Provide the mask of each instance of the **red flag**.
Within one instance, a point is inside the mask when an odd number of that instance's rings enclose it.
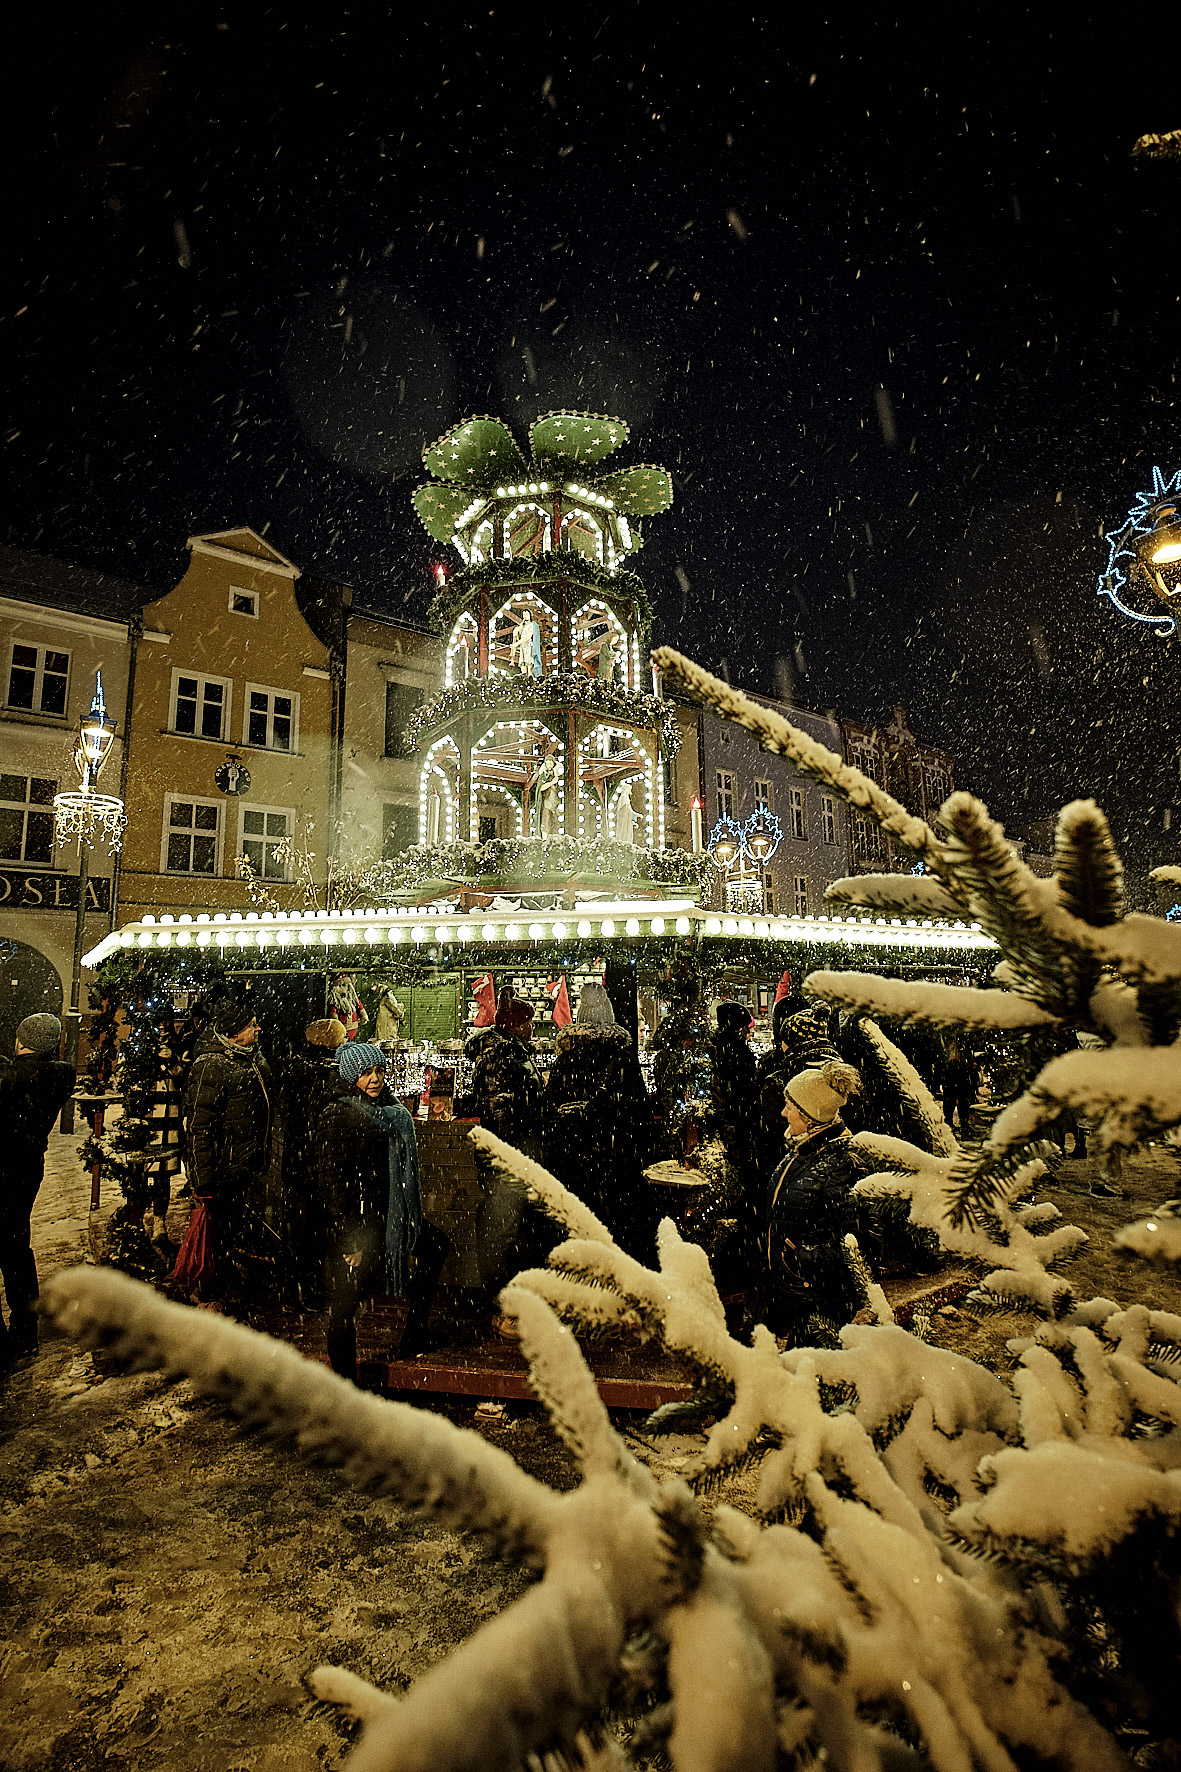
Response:
[[[491,973],[485,973],[474,980],[471,985],[471,993],[478,1005],[477,1013],[473,1025],[476,1029],[490,1026],[494,1023],[497,1003],[494,981]]]
[[[573,1018],[570,1008],[565,975],[558,980],[547,983],[547,994],[552,1005],[552,1014],[555,1027],[560,1029],[571,1024]]]
[[[776,1004],[791,995],[792,985],[792,978],[790,972],[785,970],[777,987],[774,1000]]]

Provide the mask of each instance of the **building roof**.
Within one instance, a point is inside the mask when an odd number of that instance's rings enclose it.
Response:
[[[0,596],[93,617],[125,622],[137,616],[145,603],[155,600],[161,593],[147,586],[135,585],[102,572],[7,545],[0,545]]]

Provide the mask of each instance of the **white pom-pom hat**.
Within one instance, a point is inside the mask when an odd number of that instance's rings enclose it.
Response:
[[[837,1061],[830,1061],[821,1067],[802,1071],[792,1078],[785,1088],[785,1098],[810,1119],[822,1127],[834,1121],[849,1098],[860,1093],[861,1086],[859,1074],[853,1066]]]

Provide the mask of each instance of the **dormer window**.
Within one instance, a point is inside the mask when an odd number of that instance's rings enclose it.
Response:
[[[243,589],[238,587],[230,587],[228,607],[230,612],[256,619],[259,615],[259,595],[257,591]]]

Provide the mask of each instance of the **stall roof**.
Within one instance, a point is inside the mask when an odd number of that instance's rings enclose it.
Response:
[[[996,951],[996,944],[974,923],[876,917],[807,916],[801,917],[737,916],[706,910],[686,900],[587,902],[568,912],[440,912],[409,908],[369,908],[340,911],[242,912],[147,916],[114,930],[85,955],[85,964],[92,968],[123,949],[274,950],[277,955],[315,948],[333,950],[335,964],[344,957],[340,950],[358,948],[357,961],[367,952],[445,943],[463,949],[492,947],[526,953],[542,942],[586,939],[633,944],[638,939],[695,936],[769,943],[828,943],[863,949],[888,946],[931,952]]]

